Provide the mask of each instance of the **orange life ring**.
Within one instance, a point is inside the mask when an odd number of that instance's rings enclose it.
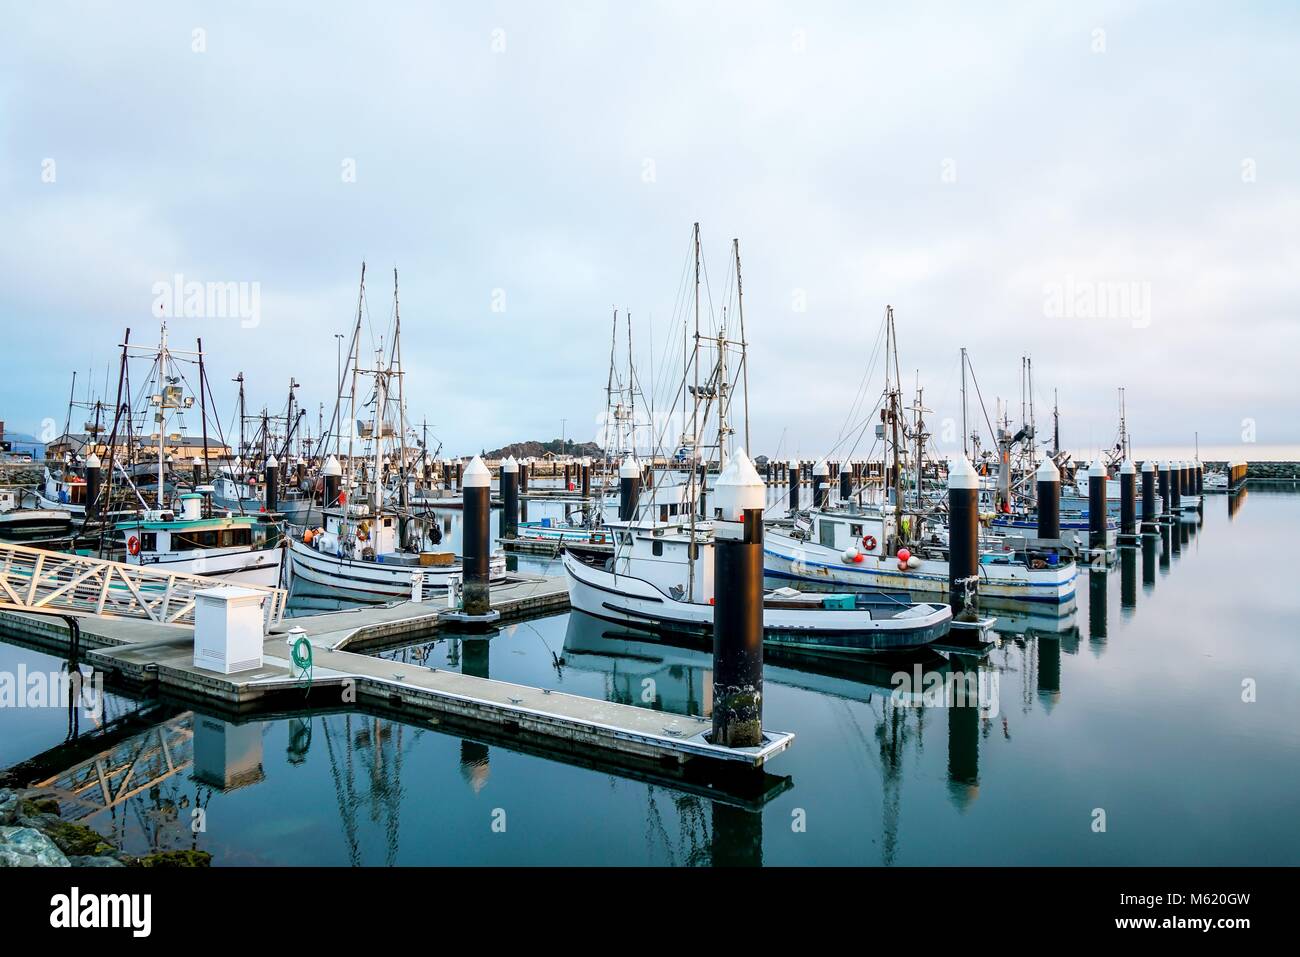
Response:
[[[127,545],[127,549],[130,555],[135,556],[139,554],[141,548],[139,539],[133,535],[128,538]]]
[[[870,535],[863,536],[862,542],[864,547],[867,551],[871,551],[875,550],[877,543],[876,539]]]

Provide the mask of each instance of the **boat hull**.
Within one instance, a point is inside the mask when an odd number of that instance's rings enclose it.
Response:
[[[764,607],[764,646],[831,655],[858,655],[922,647],[947,635],[951,622],[951,612],[947,605],[915,606],[915,617],[873,617],[867,609],[796,609]],[[598,618],[644,629],[707,637],[712,637],[714,610],[712,605],[674,600],[643,580],[591,567],[566,551],[563,561],[572,607]]]
[[[923,558],[918,567],[899,570],[897,558],[866,555],[862,562],[846,563],[838,552],[816,543],[797,540],[768,530],[764,546],[765,575],[772,578],[824,584],[838,587],[905,590],[912,594],[948,598],[948,562]],[[980,562],[978,596],[1007,601],[1062,603],[1074,597],[1077,570],[1073,562],[1036,570],[1021,564]]]
[[[381,562],[350,559],[321,553],[295,539],[289,545],[289,556],[292,586],[295,593],[369,604],[379,604],[412,598],[412,572],[420,572],[424,575],[422,596],[425,600],[438,596],[445,597],[451,578],[462,575],[462,566],[458,564],[442,566],[385,565]],[[506,570],[504,556],[494,555],[490,561],[490,576],[494,581],[503,577]]]

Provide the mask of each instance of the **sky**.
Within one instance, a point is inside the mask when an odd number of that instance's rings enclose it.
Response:
[[[1031,356],[1040,433],[1057,394],[1063,445],[1085,455],[1114,441],[1122,386],[1134,448],[1239,449],[1244,457],[1300,457],[1300,70],[1295,69],[1300,7],[1284,3],[627,3],[115,4],[13,4],[0,37],[0,315],[4,336],[0,414],[12,431],[62,430],[71,374],[101,390],[128,326],[133,342],[155,342],[167,283],[235,284],[246,296],[211,315],[172,315],[168,335],[178,349],[201,337],[223,423],[231,422],[237,371],[246,375],[249,407],[280,411],[291,375],[307,408],[332,405],[337,339],[354,321],[361,261],[367,262],[367,338],[388,326],[393,268],[399,271],[408,412],[456,455],[526,439],[601,439],[613,308],[632,312],[635,359],[643,382],[665,382],[682,332],[678,294],[698,221],[714,323],[725,295],[734,237],[742,253],[752,452],[812,458],[835,447],[862,385],[884,386],[870,362],[886,306],[893,306],[907,400],[919,381],[940,448],[953,443],[960,406],[960,348],[966,346],[986,404],[1002,396],[1019,418],[1021,355]]]

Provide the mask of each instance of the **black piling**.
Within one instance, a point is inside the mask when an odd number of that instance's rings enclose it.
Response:
[[[340,462],[331,454],[321,468],[323,494],[322,503],[323,508],[331,508],[337,505],[340,494],[342,472]]]
[[[949,464],[948,481],[949,519],[949,592],[950,604],[954,617],[968,620],[978,613],[978,531],[979,521],[978,498],[979,478],[969,461],[963,456],[958,456]]]
[[[1036,473],[1037,513],[1038,537],[1045,540],[1060,540],[1060,471],[1051,459],[1044,459]]]
[[[638,500],[640,496],[641,482],[641,473],[639,465],[634,456],[629,456],[624,459],[619,468],[620,486],[620,500],[618,517],[621,521],[630,522],[635,521]]]
[[[813,467],[812,477],[813,507],[819,509],[824,509],[827,504],[827,488],[829,481],[829,467],[825,460],[819,460]]]
[[[1089,547],[1094,550],[1105,550],[1107,546],[1106,537],[1107,514],[1106,471],[1099,458],[1090,467],[1088,471],[1089,505]]]
[[[1133,462],[1126,459],[1120,466],[1121,509],[1120,534],[1123,540],[1131,542],[1135,539],[1137,534],[1136,511],[1136,468]]]
[[[839,492],[841,501],[848,502],[852,497],[852,474],[850,468],[846,463],[840,466],[839,477]]]
[[[462,546],[463,598],[462,609],[466,615],[485,616],[491,611],[490,596],[490,473],[480,457],[476,456],[462,473],[463,519]]]
[[[1146,534],[1155,530],[1158,519],[1156,501],[1156,467],[1154,461],[1148,460],[1143,462],[1142,471],[1142,531]]]
[[[763,584],[763,518],[765,499],[763,483],[742,449],[738,451],[719,478],[716,488],[719,517],[714,527],[713,729],[711,743],[728,747],[754,747],[762,744]]]
[[[270,512],[278,512],[279,478],[279,466],[278,461],[273,454],[265,463],[264,467],[265,501],[265,511]]]
[[[99,500],[102,481],[101,461],[93,451],[85,461],[85,501],[86,517],[90,522],[98,519],[100,512],[100,505]]]
[[[800,506],[800,495],[799,464],[793,460],[788,463],[789,491],[789,508],[792,515],[798,513]]]
[[[501,465],[500,487],[504,507],[502,512],[501,525],[503,537],[514,538],[518,536],[519,512],[519,469],[517,461],[511,455]]]

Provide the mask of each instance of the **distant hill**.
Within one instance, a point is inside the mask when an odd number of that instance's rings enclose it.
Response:
[[[591,442],[577,443],[572,440],[562,442],[559,438],[547,442],[533,441],[514,443],[498,449],[484,452],[484,456],[489,459],[499,459],[513,456],[518,459],[527,457],[540,458],[549,453],[556,455],[603,457],[603,450],[596,444]]]

